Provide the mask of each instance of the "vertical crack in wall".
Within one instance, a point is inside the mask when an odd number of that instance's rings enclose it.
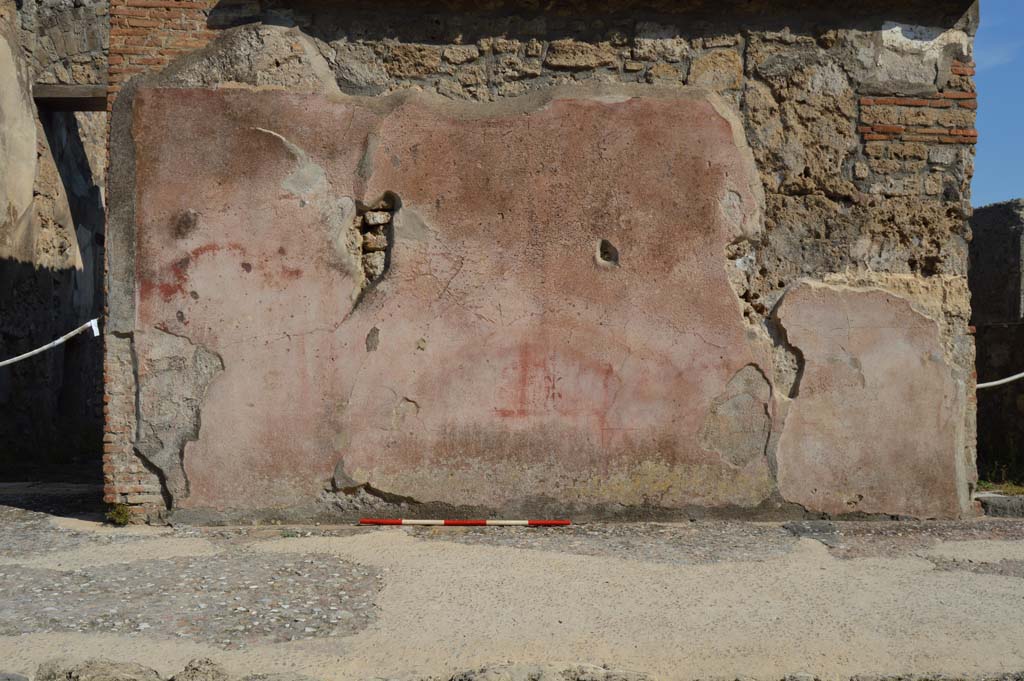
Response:
[[[138,447],[133,447],[134,453],[147,471],[158,478],[160,485],[160,494],[166,509],[171,510],[174,499],[169,489],[166,476],[163,470],[158,467],[141,452]]]
[[[773,381],[779,393],[791,399],[796,399],[799,395],[800,385],[805,367],[805,359],[802,351],[790,343],[787,332],[777,314],[781,299],[764,321],[765,328],[773,342]]]

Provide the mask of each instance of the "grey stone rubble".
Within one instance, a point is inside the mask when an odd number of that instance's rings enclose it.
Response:
[[[1024,517],[1024,495],[1008,495],[989,493],[981,493],[976,496],[983,508],[986,515],[996,517],[1015,517],[1019,518]]]
[[[400,680],[368,676],[366,681],[656,681],[655,677],[642,673],[584,664],[564,668],[555,666],[533,665],[495,664],[464,671],[450,676],[412,678]],[[57,660],[42,664],[32,681],[162,681],[162,677],[155,671],[135,663],[121,663],[103,659],[94,659],[78,664]],[[315,681],[299,674],[254,674],[237,679],[229,675],[222,666],[207,658],[192,659],[182,671],[166,681]],[[939,674],[927,675],[902,674],[898,675],[862,675],[851,677],[849,681],[968,681],[968,677],[947,676]],[[1021,681],[1024,677],[1022,672],[988,676],[973,677],[969,681]],[[785,676],[781,681],[821,681],[815,675],[800,672]],[[0,673],[0,681],[30,681],[26,676]]]

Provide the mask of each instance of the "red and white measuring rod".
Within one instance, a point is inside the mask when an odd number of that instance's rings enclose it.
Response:
[[[566,526],[571,524],[570,520],[559,519],[549,520],[509,520],[475,519],[466,520],[450,519],[404,519],[382,518],[361,518],[359,522],[362,525],[418,525],[441,526]]]

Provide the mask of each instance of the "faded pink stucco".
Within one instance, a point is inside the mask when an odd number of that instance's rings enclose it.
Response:
[[[140,90],[135,102],[137,241],[137,351],[142,359],[166,331],[219,353],[225,365],[204,398],[199,439],[186,445],[184,460],[191,493],[175,503],[192,508],[255,508],[302,503],[322,490],[340,460],[351,478],[417,500],[504,507],[547,497],[566,504],[758,505],[774,485],[763,447],[722,455],[701,432],[714,400],[745,365],[768,366],[768,354],[749,331],[726,275],[725,247],[732,239],[760,228],[758,173],[735,125],[701,92],[638,98],[579,95],[516,104],[458,105],[423,96],[368,100],[247,91]],[[353,309],[354,282],[339,263],[330,235],[343,198],[371,201],[389,190],[402,197],[389,272]],[[596,261],[599,239],[609,239],[620,252],[618,268]],[[194,230],[182,235],[175,218],[189,209],[198,213]],[[379,346],[368,352],[366,336],[377,326]]]
[[[882,290],[804,283],[787,292],[778,313],[790,341],[802,351],[806,363],[799,385],[799,394],[788,410],[777,453],[780,492],[786,499],[828,514],[887,513],[924,517],[956,517],[967,500],[959,498],[958,480],[964,478],[956,463],[962,456],[965,415],[961,392],[945,359],[937,322],[914,310],[908,300]]]

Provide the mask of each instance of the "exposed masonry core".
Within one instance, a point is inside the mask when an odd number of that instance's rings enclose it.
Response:
[[[137,453],[150,468],[160,471],[165,500],[169,506],[177,499],[188,495],[189,485],[185,470],[185,449],[188,442],[198,439],[201,426],[201,406],[211,383],[224,368],[223,360],[215,353],[184,338],[155,329],[150,333],[156,336],[148,344],[150,351],[147,357],[137,363],[138,407],[143,416],[138,420]]]
[[[356,225],[361,237],[361,254],[360,259],[365,280],[365,287],[371,287],[384,276],[390,263],[390,251],[393,240],[393,215],[400,205],[400,201],[396,194],[388,192],[379,200],[369,205],[357,204]]]

